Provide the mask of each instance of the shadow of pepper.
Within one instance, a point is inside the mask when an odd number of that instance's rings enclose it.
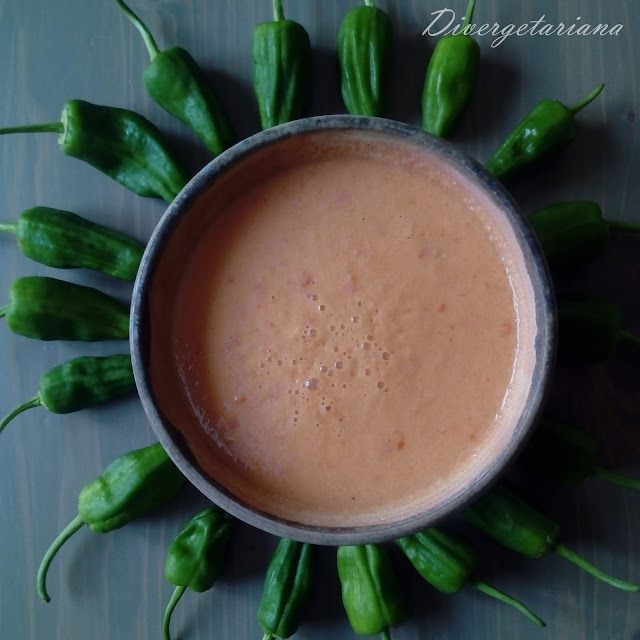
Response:
[[[310,116],[346,113],[346,109],[342,101],[340,93],[340,82],[337,55],[334,48],[321,48],[313,46],[312,50],[311,73],[311,91],[308,112]]]
[[[520,90],[521,70],[503,57],[491,57],[487,55],[486,47],[483,46],[479,69],[478,81],[471,101],[457,129],[452,141],[468,153],[477,157],[478,162],[484,163],[489,158],[480,155],[480,151],[491,149],[491,154],[517,123],[516,119],[511,123],[504,118],[506,113],[518,112],[518,109],[514,106],[519,96]]]
[[[338,578],[336,554],[338,547],[316,546],[314,556],[314,571],[313,586],[309,603],[302,624],[306,627],[322,629],[326,629],[328,624],[346,622],[347,618],[342,604],[340,583]]]
[[[387,105],[385,116],[416,127],[421,129],[421,98],[428,61],[433,51],[431,39],[422,36],[416,28],[415,32],[404,32],[395,34],[392,68],[387,91]]]
[[[260,122],[257,102],[250,82],[242,81],[235,76],[217,69],[203,68],[203,72],[219,98],[232,125],[236,135],[236,143],[260,131]],[[250,77],[251,67],[247,71]]]

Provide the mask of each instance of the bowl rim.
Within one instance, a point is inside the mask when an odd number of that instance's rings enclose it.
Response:
[[[382,118],[346,115],[325,115],[298,120],[260,132],[238,143],[215,158],[193,177],[166,210],[152,234],[145,250],[133,289],[130,324],[130,336],[133,371],[142,405],[156,435],[172,460],[190,482],[210,500],[237,518],[268,533],[309,543],[327,545],[357,545],[383,542],[409,535],[433,525],[468,504],[495,483],[525,444],[539,415],[548,392],[555,360],[557,330],[555,302],[550,274],[537,238],[515,202],[499,181],[490,175],[482,165],[446,141],[406,124]],[[469,483],[437,505],[398,521],[379,524],[342,527],[297,523],[260,510],[241,500],[200,469],[185,444],[178,442],[173,433],[176,429],[168,423],[155,401],[146,367],[148,352],[147,343],[149,316],[147,312],[151,280],[163,248],[179,219],[189,211],[190,204],[222,173],[259,149],[297,135],[326,131],[342,131],[346,130],[379,133],[401,142],[421,145],[445,160],[480,188],[500,208],[514,233],[522,252],[533,290],[537,333],[534,346],[536,357],[531,384],[521,416],[508,443],[498,456]]]

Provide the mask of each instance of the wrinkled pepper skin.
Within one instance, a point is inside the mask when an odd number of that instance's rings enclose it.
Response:
[[[423,129],[431,134],[444,138],[450,137],[470,102],[477,84],[480,58],[480,46],[472,37],[462,34],[445,36],[436,45],[427,69],[422,99]],[[472,18],[476,0],[471,0],[463,27],[469,25]]]
[[[189,180],[157,127],[141,115],[125,109],[96,105],[80,100],[72,100],[65,104],[62,114],[64,129],[59,138],[60,147],[65,154],[86,161],[138,195],[146,197],[159,197],[171,203]]]
[[[531,110],[489,160],[486,165],[487,170],[497,179],[506,182],[518,177],[554,153],[568,146],[577,136],[577,126],[575,115],[593,101],[603,89],[605,85],[599,85],[588,97],[573,107],[568,107],[556,100],[551,99],[542,101]]]
[[[383,639],[389,638],[388,629],[399,625],[408,617],[406,603],[389,557],[384,549],[376,544],[363,546],[347,546],[339,547],[337,553],[338,572],[342,588],[342,601],[352,627],[357,634],[364,635],[382,634]]]
[[[88,342],[115,339],[127,339],[129,335],[129,309],[115,299],[96,289],[47,277],[31,276],[17,279],[10,288],[9,303],[0,309],[0,317],[6,317],[7,327],[16,334],[44,341],[57,340],[84,341]]]
[[[212,506],[201,511],[191,518],[172,542],[169,548],[165,565],[165,575],[168,581],[177,586],[183,586],[199,593],[209,590],[214,584],[221,572],[226,549],[232,530],[233,518],[217,506]]]
[[[159,443],[124,454],[108,465],[102,474],[84,487],[79,495],[78,512],[83,521],[95,533],[106,533],[119,528],[157,508],[175,496],[184,485],[185,479]]]
[[[40,380],[38,393],[44,407],[53,413],[66,414],[108,402],[136,389],[130,354],[118,354],[112,356],[100,357],[82,356],[63,363],[44,373]]]
[[[284,19],[281,0],[274,0],[274,21],[258,24],[254,31],[252,41],[253,80],[263,130],[301,118],[305,115],[309,97],[311,66],[311,45],[308,33],[302,25],[294,21]]]
[[[521,602],[487,584],[475,578],[475,573],[480,563],[480,553],[464,539],[451,533],[438,528],[431,528],[414,535],[396,540],[396,544],[401,548],[418,573],[435,588],[444,593],[452,594],[459,592],[467,583],[480,591],[513,607],[539,626],[546,626],[544,621]]]
[[[540,512],[504,486],[498,485],[485,494],[477,501],[462,512],[465,519],[503,546],[531,558],[540,558],[552,551],[586,571],[598,579],[624,591],[635,592],[640,591],[640,586],[608,575],[587,561],[560,541],[560,528],[558,524]]]
[[[258,622],[264,630],[263,640],[284,639],[291,637],[298,629],[311,592],[313,579],[313,547],[309,544],[282,538],[279,542],[267,569],[261,602],[258,611]]]
[[[51,132],[59,133],[58,144],[63,153],[86,162],[137,194],[146,197],[160,197],[170,203],[183,188],[188,179],[157,127],[144,117],[130,110],[93,104],[80,100],[70,100],[64,105],[60,122],[0,128],[0,134]]]
[[[234,131],[220,101],[195,60],[187,51],[179,47],[173,47],[164,51],[160,51],[147,27],[122,0],[116,0],[117,4],[142,35],[152,60],[143,73],[143,83],[151,98],[163,108],[192,129],[213,154],[219,155],[236,141]]]
[[[78,504],[78,515],[59,535],[46,552],[39,569],[37,582],[39,595],[46,603],[50,600],[46,588],[46,580],[48,569],[57,552],[70,537],[86,524],[95,533],[106,533],[119,528],[161,506],[177,495],[184,484],[185,479],[158,442],[147,447],[124,454],[108,465],[102,474],[85,486],[80,493]]]
[[[622,330],[622,315],[618,306],[602,298],[583,295],[566,295],[558,298],[559,350],[561,354],[576,360],[591,362],[601,362],[611,357],[620,342],[625,342],[637,348],[640,348],[640,338]]]
[[[577,201],[552,204],[531,214],[528,219],[535,232],[542,247],[549,266],[553,269],[561,269],[575,266],[603,254],[609,245],[611,236],[609,224],[604,220],[600,206],[593,201]]]
[[[41,376],[36,396],[18,406],[0,422],[0,432],[19,414],[31,408],[42,406],[52,413],[63,414],[75,412],[105,403],[135,391],[136,387],[130,356],[126,353],[104,357],[83,356],[65,362],[47,371]]]
[[[171,615],[177,603],[187,588],[199,593],[205,592],[213,587],[222,570],[226,556],[226,552],[232,529],[233,518],[217,506],[212,506],[199,512],[189,520],[170,545],[165,564],[165,577],[172,584],[177,586],[166,609],[163,624],[164,640],[170,640],[169,628]]]
[[[34,207],[24,211],[20,216],[17,224],[0,223],[0,231],[11,232],[16,234],[19,247],[25,256],[35,261],[53,268],[85,268],[99,271],[123,280],[134,281],[144,252],[144,245],[127,235],[89,221],[71,212],[45,207]]]
[[[392,47],[392,25],[388,14],[373,5],[372,0],[367,0],[366,6],[361,6],[350,9],[343,20],[339,29],[337,50],[341,79],[341,90],[344,103],[350,113],[355,115],[382,116],[384,112],[386,87],[391,67]]]
[[[461,539],[438,528],[433,527],[414,535],[396,540],[396,544],[401,548],[421,576],[439,591],[449,594],[457,593],[470,581],[480,563],[479,553],[470,545]]]
[[[235,143],[235,133],[219,99],[204,76],[196,61],[185,49],[173,47],[158,54],[143,72],[143,83],[150,96],[161,106],[175,117],[191,128],[213,154],[218,155]]]
[[[560,530],[559,525],[532,507],[509,490],[501,486],[496,486],[463,511],[465,519],[504,546],[532,558],[540,558],[552,550],[558,541]]]
[[[529,220],[542,246],[549,265],[552,269],[561,269],[573,267],[602,255],[610,245],[612,231],[640,233],[640,224],[621,221],[610,221],[605,219],[599,204],[592,201],[571,201],[553,204],[531,214]]]
[[[603,481],[619,486],[640,490],[640,479],[621,474],[602,467],[598,464],[599,446],[595,438],[585,430],[567,422],[546,418],[540,422],[534,435],[520,459],[530,468],[562,482],[576,484],[590,477],[595,477]]]

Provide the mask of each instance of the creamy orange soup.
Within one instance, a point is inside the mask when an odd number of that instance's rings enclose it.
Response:
[[[151,302],[153,332],[151,346],[152,386],[163,411],[182,433],[203,471],[251,505],[278,516],[311,524],[355,525],[389,521],[437,504],[482,473],[509,440],[525,400],[533,368],[535,326],[532,291],[520,250],[502,214],[478,188],[432,153],[375,137],[333,132],[280,143],[221,177],[195,205],[194,222],[183,224],[154,275]]]

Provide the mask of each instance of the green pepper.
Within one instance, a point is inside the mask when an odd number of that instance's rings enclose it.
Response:
[[[281,0],[273,0],[274,21],[262,23],[256,26],[252,40],[252,54],[254,87],[259,107],[262,128],[265,129],[294,120],[302,118],[305,113],[309,95],[311,60],[311,45],[308,33],[302,25],[294,21],[285,19]]]
[[[382,10],[375,7],[373,0],[365,0],[365,6],[358,6],[348,11],[339,28],[337,50],[341,79],[341,89],[344,102],[350,114],[370,116],[382,116],[384,111],[385,93],[391,66],[392,42],[392,26],[389,16]]]
[[[622,329],[622,316],[619,308],[614,304],[608,301],[597,297],[581,295],[559,297],[558,304],[559,346],[560,352],[575,359],[595,362],[605,360],[613,355],[615,349],[619,342],[624,342],[640,348],[640,338]]]
[[[470,102],[477,82],[480,57],[480,48],[477,42],[464,31],[471,22],[477,0],[470,0],[463,26],[462,33],[443,37],[436,46],[427,69],[422,99],[423,130],[445,139],[450,136]]]
[[[75,412],[108,402],[135,390],[136,386],[130,357],[127,353],[103,357],[82,356],[65,362],[44,373],[40,378],[37,394],[11,411],[0,423],[0,433],[19,414],[29,409],[42,406],[52,413],[65,414]]]
[[[228,543],[231,534],[233,518],[217,506],[212,506],[201,511],[191,518],[171,543],[165,563],[165,575],[168,581],[176,586],[165,612],[163,622],[163,632],[165,640],[170,640],[170,620],[174,609],[187,588],[199,593],[205,592],[213,587],[222,569],[225,560]]]
[[[480,563],[480,553],[462,538],[439,528],[431,528],[411,536],[402,538],[395,541],[422,577],[439,591],[449,594],[458,593],[466,584],[470,584],[480,591],[512,606],[522,613],[539,626],[547,626],[541,619],[520,602],[489,585],[473,577]]]
[[[383,640],[390,640],[389,628],[400,625],[407,617],[406,603],[389,557],[383,548],[377,545],[343,546],[338,548],[337,555],[338,572],[342,587],[342,601],[352,627],[357,634],[364,635],[380,634]]]
[[[168,112],[191,128],[213,154],[220,154],[235,142],[235,134],[220,102],[196,61],[187,51],[179,47],[173,47],[164,51],[160,51],[150,31],[138,17],[122,0],[115,0],[119,7],[138,30],[142,36],[151,60],[143,73],[143,83],[151,98]]]
[[[600,206],[594,201],[576,201],[552,204],[531,214],[529,220],[540,242],[549,265],[553,269],[560,269],[574,266],[603,254],[609,245],[612,231],[640,232],[640,224],[605,220]]]
[[[530,442],[520,459],[529,467],[563,482],[576,484],[592,476],[615,485],[640,490],[640,480],[617,473],[598,465],[599,446],[595,438],[589,433],[567,422],[544,418],[540,423]]]
[[[549,156],[567,146],[574,140],[577,134],[577,127],[575,115],[592,102],[603,90],[605,84],[601,84],[588,96],[573,107],[568,107],[556,100],[551,99],[542,101],[531,110],[489,160],[486,166],[487,170],[496,178],[505,182],[517,177]]]
[[[0,135],[15,133],[50,132],[59,134],[58,142],[63,153],[86,162],[137,194],[146,197],[159,197],[171,203],[185,185],[188,179],[157,127],[141,115],[129,110],[113,107],[96,105],[80,100],[70,100],[64,105],[60,122],[18,126],[0,128]]]
[[[275,551],[268,566],[261,600],[258,611],[258,621],[264,630],[263,640],[284,639],[291,637],[297,630],[300,625],[304,608],[309,598],[312,586],[312,561],[313,549],[311,545],[282,538]]]
[[[0,308],[0,317],[6,317],[7,328],[19,335],[46,341],[54,340],[95,341],[114,339],[127,339],[129,335],[129,309],[110,296],[96,289],[47,277],[32,276],[16,279],[10,289],[8,304]]]
[[[553,551],[599,579],[613,586],[626,591],[636,592],[640,590],[640,586],[609,576],[591,564],[559,541],[560,529],[558,524],[504,487],[498,485],[465,510],[462,514],[469,522],[502,545],[512,550],[532,558],[539,558]]]
[[[127,281],[134,281],[144,252],[144,245],[136,240],[124,234],[89,221],[73,213],[46,207],[34,207],[23,211],[17,223],[0,223],[0,231],[16,234],[19,247],[25,256],[47,266],[57,268],[84,268],[96,270]]]
[[[162,447],[160,443],[155,444],[122,455],[108,465],[102,474],[84,486],[80,493],[78,503],[78,514],[58,536],[47,550],[39,567],[37,578],[38,595],[46,602],[50,601],[46,586],[46,580],[49,567],[56,554],[68,539],[86,524],[95,533],[106,533],[122,527],[166,503],[176,495],[184,484],[184,478]]]

